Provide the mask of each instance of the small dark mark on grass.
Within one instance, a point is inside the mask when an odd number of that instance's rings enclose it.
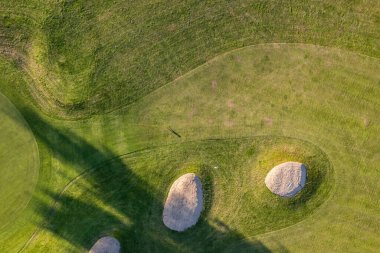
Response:
[[[181,135],[174,130],[173,130],[169,125],[168,130],[178,137],[179,138],[181,138]]]

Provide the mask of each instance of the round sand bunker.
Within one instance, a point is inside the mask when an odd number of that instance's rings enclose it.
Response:
[[[120,244],[118,240],[113,237],[107,236],[108,237],[103,237],[98,240],[93,246],[90,250],[89,253],[119,253],[120,251]]]
[[[163,222],[169,229],[174,230],[180,232],[185,230],[196,224],[200,216],[203,206],[203,194],[201,182],[198,176],[193,173],[189,173],[180,177],[174,182],[169,191],[169,193],[164,206],[163,215]]]
[[[267,175],[265,179],[265,183],[269,190],[274,193],[282,197],[292,197],[296,195],[304,186],[306,181],[306,166],[301,163],[295,162],[286,162],[281,164],[274,167]]]

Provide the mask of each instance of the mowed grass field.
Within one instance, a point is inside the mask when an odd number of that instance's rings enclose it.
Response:
[[[229,1],[221,0],[209,2],[192,0],[182,1],[142,1],[136,2],[119,0],[109,1],[42,1],[36,0],[11,2],[4,0],[1,3],[0,47],[8,57],[18,62],[34,82],[39,83],[31,88],[33,96],[42,106],[43,110],[56,117],[77,118],[112,110],[130,104],[161,86],[184,74],[220,54],[236,48],[259,43],[286,42],[309,43],[341,48],[378,57],[380,56],[379,31],[380,20],[379,16],[380,2],[356,1],[313,1],[306,3],[295,1]]]
[[[107,1],[95,3],[84,1],[59,2],[17,1],[11,4],[5,1],[1,3],[0,44],[0,72],[1,137],[0,156],[1,188],[0,227],[0,252],[86,252],[101,236],[112,235],[120,240],[123,252],[377,252],[380,247],[379,179],[380,151],[380,114],[379,3],[357,2],[234,2],[143,2]],[[184,233],[175,233],[165,228],[160,219],[167,191],[176,178],[187,172],[196,172],[201,178],[205,192],[205,209],[198,224]],[[265,174],[274,166],[289,160],[297,160],[308,165],[308,183],[302,192],[290,201],[272,195],[264,185]]]
[[[0,166],[1,170],[0,185],[0,203],[2,203],[2,207],[0,210],[0,231],[3,232],[7,231],[10,225],[17,220],[22,212],[27,206],[29,201],[32,197],[38,178],[39,164],[38,149],[37,144],[29,127],[17,110],[6,97],[0,94],[0,110],[1,120],[0,127],[1,137],[0,148],[1,152],[0,157]]]

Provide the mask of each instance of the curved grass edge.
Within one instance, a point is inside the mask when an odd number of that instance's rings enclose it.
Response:
[[[46,219],[42,221],[42,225],[38,227],[18,252],[22,252],[27,249],[30,244],[35,240],[44,227],[43,225],[49,223],[54,216],[56,211],[55,209],[61,200],[63,196],[70,188],[72,186],[82,179],[98,171],[103,168],[108,164],[121,158],[127,158],[133,155],[140,155],[144,153],[149,153],[167,147],[172,147],[186,145],[191,143],[214,142],[233,140],[249,140],[274,138],[276,139],[289,140],[306,143],[321,153],[326,157],[329,164],[326,176],[326,182],[330,187],[323,199],[323,201],[318,205],[308,214],[297,222],[268,232],[265,232],[248,236],[240,241],[250,240],[254,238],[263,236],[283,230],[287,229],[307,221],[317,213],[320,208],[326,205],[333,194],[335,186],[335,175],[332,163],[327,154],[318,146],[308,141],[301,139],[287,136],[269,135],[258,135],[256,136],[233,137],[227,138],[216,138],[193,140],[180,143],[171,143],[164,145],[159,145],[140,149],[123,154],[118,155],[110,159],[101,162],[97,165],[81,173],[70,181],[59,193],[58,196],[50,206],[51,211]],[[203,167],[207,165],[201,164],[196,165],[192,164],[188,164],[184,171],[194,171],[194,167],[198,167],[197,171],[202,178],[206,177],[207,184],[212,184],[213,176]],[[200,223],[205,222],[205,218],[208,214],[213,204],[208,202],[205,205],[205,210],[202,211],[199,221]],[[208,195],[205,200],[213,196],[213,189],[208,190],[204,190]]]
[[[16,211],[20,214],[26,209],[33,198],[33,194],[38,184],[40,173],[39,174],[40,162],[40,153],[36,138],[35,137],[33,132],[28,123],[18,109],[7,96],[6,96],[0,92],[0,100],[3,100],[11,109],[17,118],[13,119],[19,124],[23,127],[30,137],[31,137],[32,143],[31,149],[34,151],[32,155],[33,155],[34,167],[36,168],[33,172],[32,180],[33,182],[33,186],[31,190],[31,197],[27,200],[29,201],[25,202],[23,206]],[[13,220],[9,220],[5,225],[4,223],[1,229],[5,228],[9,226],[11,221],[13,222],[17,220],[19,217],[17,217]]]

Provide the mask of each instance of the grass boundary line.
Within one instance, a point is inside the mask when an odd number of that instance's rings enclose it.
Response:
[[[196,67],[168,82],[156,88],[132,102],[109,109],[107,109],[99,113],[89,113],[86,117],[85,115],[79,116],[62,115],[62,112],[57,114],[61,116],[53,116],[51,109],[58,108],[57,105],[51,106],[52,105],[51,99],[54,99],[49,92],[41,92],[41,89],[28,69],[24,64],[28,62],[26,57],[22,53],[14,52],[24,63],[16,65],[28,77],[27,80],[28,95],[32,98],[33,102],[44,115],[52,119],[70,122],[75,121],[85,121],[97,116],[113,113],[130,107],[137,103],[141,100],[151,95],[181,79],[189,76],[198,70],[205,67],[220,58],[238,51],[250,48],[273,47],[277,45],[282,46],[289,46],[298,47],[304,46],[310,48],[318,48],[327,50],[331,50],[342,53],[365,58],[377,61],[380,61],[380,58],[364,54],[359,52],[347,50],[347,49],[336,47],[330,47],[325,45],[297,42],[270,42],[266,43],[261,43],[242,46],[227,51],[214,56],[200,65]],[[6,54],[2,54],[7,61],[12,60],[11,56]],[[48,106],[50,109],[45,110],[43,105]],[[43,103],[39,102],[43,101]]]
[[[285,42],[271,42],[269,43],[262,43],[249,45],[236,48],[217,55],[208,60],[202,64],[187,72],[177,77],[173,80],[155,89],[143,96],[132,102],[128,104],[122,105],[113,109],[107,110],[100,114],[94,114],[87,117],[70,118],[66,120],[68,121],[83,120],[87,120],[93,118],[91,117],[98,116],[108,114],[122,110],[132,106],[137,103],[141,100],[157,92],[165,87],[170,85],[179,80],[187,77],[193,74],[198,70],[203,68],[207,66],[213,62],[221,58],[238,51],[250,48],[257,48],[269,46],[273,47],[277,45],[286,46],[301,46],[312,47],[330,50],[335,50],[335,51],[361,57],[374,60],[380,62],[380,58],[353,51],[347,50],[337,47],[332,47],[316,44],[309,43]]]

